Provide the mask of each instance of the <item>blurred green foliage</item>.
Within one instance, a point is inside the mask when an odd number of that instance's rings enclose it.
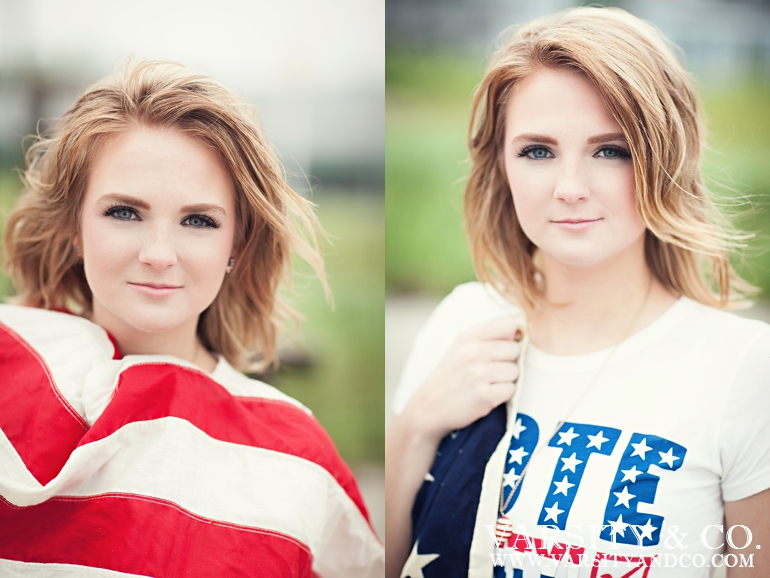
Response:
[[[265,380],[306,404],[313,412],[335,441],[343,457],[348,461],[379,460],[384,457],[384,225],[382,195],[360,194],[318,195],[319,217],[330,238],[325,251],[326,267],[334,301],[333,309],[325,300],[321,286],[301,263],[297,263],[295,284],[299,293],[291,304],[305,317],[296,344],[309,352],[314,361],[308,369],[287,364]]]
[[[285,297],[305,318],[295,339],[289,339],[292,327],[287,327],[287,351],[297,351],[310,362],[305,366],[285,363],[274,373],[263,378],[309,407],[334,440],[342,456],[349,462],[381,461],[384,453],[384,312],[383,250],[384,224],[382,194],[324,192],[315,198],[320,219],[333,244],[326,243],[326,265],[335,303],[334,309],[326,302],[321,285],[301,262],[296,263],[295,291]],[[9,169],[0,172],[0,221],[4,224],[20,189],[19,177]],[[13,294],[12,284],[4,275],[0,275],[0,299]]]
[[[474,278],[473,268],[462,230],[462,198],[465,179],[468,171],[466,141],[473,90],[484,75],[485,61],[445,54],[407,54],[388,51],[386,61],[386,286],[388,291],[418,291],[445,294],[455,285]],[[757,233],[744,259],[736,257],[736,266],[747,279],[770,293],[770,219],[767,214],[770,196],[770,85],[757,80],[720,88],[706,84],[702,89],[709,130],[709,145],[703,164],[706,181],[740,228]]]

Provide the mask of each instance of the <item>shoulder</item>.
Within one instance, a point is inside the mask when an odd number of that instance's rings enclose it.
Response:
[[[487,319],[505,315],[524,316],[521,308],[509,301],[491,285],[477,282],[471,282],[456,286],[450,294],[441,301],[431,318],[451,323],[456,333]]]
[[[758,356],[770,358],[770,324],[749,317],[745,317],[729,311],[712,308],[683,297],[681,305],[684,309],[687,330],[694,335],[698,335],[713,343],[713,347],[718,348],[730,359],[734,362],[745,356]]]
[[[231,395],[248,400],[271,400],[286,403],[310,415],[311,411],[301,403],[272,386],[259,380],[253,379],[248,377],[231,366],[224,357],[220,356],[217,366],[209,376],[215,381],[224,387]]]
[[[83,391],[87,376],[97,367],[113,359],[116,351],[106,332],[96,324],[76,315],[28,307],[9,305],[0,305],[0,372],[10,376],[15,383],[40,403],[55,392],[55,407],[61,406],[68,413],[85,418],[86,412],[83,400]]]
[[[68,313],[23,306],[0,304],[0,323],[4,328],[5,333],[13,333],[16,337],[24,340],[34,347],[68,349],[81,353],[78,357],[82,359],[82,352],[90,352],[99,359],[106,355],[110,358],[114,355],[115,350],[106,332],[99,326],[80,316]],[[83,349],[85,343],[88,346]]]
[[[225,359],[221,358],[215,370],[209,377],[227,390],[233,400],[249,414],[250,418],[243,423],[244,427],[255,428],[261,431],[261,438],[274,438],[272,449],[311,461],[329,471],[339,482],[348,475],[347,469],[337,452],[334,442],[309,409],[298,401],[275,388],[261,381],[249,378],[232,367]]]
[[[218,365],[210,377],[225,388],[251,416],[249,427],[258,427],[260,443],[267,443],[266,448],[279,453],[289,455],[321,468],[329,474],[352,502],[368,526],[368,513],[352,472],[339,454],[332,439],[308,408],[296,400],[264,382],[249,378],[232,367],[224,358],[220,358]]]

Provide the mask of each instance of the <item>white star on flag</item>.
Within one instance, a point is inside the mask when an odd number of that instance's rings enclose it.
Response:
[[[583,462],[583,460],[576,459],[576,454],[574,451],[571,457],[565,458],[560,458],[564,463],[561,469],[561,471],[568,469],[575,474],[575,467]]]
[[[626,528],[630,524],[623,522],[621,514],[616,521],[608,521],[611,528],[610,532],[612,536],[619,535],[623,537],[624,536],[624,532]]]
[[[553,493],[554,495],[560,493],[561,493],[567,497],[569,488],[573,487],[576,485],[569,482],[566,474],[561,482],[555,481],[554,484],[556,488]]]
[[[509,451],[510,457],[508,463],[516,462],[521,465],[524,456],[529,455],[529,452],[524,451],[524,447],[520,447]]]
[[[622,492],[612,492],[617,498],[616,506],[622,503],[625,507],[630,508],[630,500],[636,497],[636,495],[632,494],[628,490],[628,486],[624,486]]]
[[[522,475],[515,473],[514,471],[510,471],[505,473],[503,477],[504,485],[507,485],[513,487]]]
[[[552,520],[558,524],[558,516],[565,511],[558,508],[558,502],[555,502],[553,506],[549,508],[547,507],[543,509],[548,513],[544,520],[545,521]]]
[[[646,453],[652,449],[651,447],[646,445],[646,438],[643,438],[641,442],[637,444],[630,444],[635,448],[634,451],[631,455],[631,457],[636,456],[640,456],[644,461],[646,458]]]
[[[659,529],[651,524],[651,519],[649,519],[644,526],[637,526],[639,532],[639,536],[642,540],[646,538],[652,540],[652,535],[654,531]]]
[[[573,427],[569,427],[571,428],[565,432],[558,432],[560,439],[557,445],[564,443],[570,447],[572,441],[577,437],[579,437],[579,434],[576,434]]]
[[[404,578],[408,576],[411,578],[425,578],[422,569],[437,558],[440,556],[437,554],[418,554],[418,547],[419,541],[417,541],[414,546],[401,572],[401,578]]]
[[[599,431],[597,435],[589,435],[587,436],[590,440],[586,447],[588,448],[595,447],[600,450],[603,443],[609,441],[609,438],[605,438],[603,435],[603,431]]]
[[[661,458],[659,463],[666,463],[672,469],[675,461],[681,459],[673,455],[673,450],[674,449],[670,448],[667,453],[659,452]]]
[[[621,470],[624,476],[621,482],[629,481],[629,480],[633,483],[635,483],[638,476],[644,472],[636,469],[635,464],[631,469],[627,470]]]
[[[517,418],[512,428],[513,437],[518,440],[521,432],[527,429],[525,425],[523,427],[521,418]]]

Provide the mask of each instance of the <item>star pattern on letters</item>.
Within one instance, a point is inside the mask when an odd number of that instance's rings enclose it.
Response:
[[[609,441],[609,438],[603,437],[603,431],[599,431],[596,435],[587,435],[590,441],[586,447],[588,448],[595,447],[600,450],[603,443]]]
[[[526,452],[522,446],[517,448],[509,451],[510,457],[507,463],[516,463],[522,465],[522,461],[525,456],[529,455],[529,452]]]
[[[512,433],[514,438],[518,440],[521,433],[527,429],[527,427],[522,425],[522,421],[520,417],[517,417],[512,427]]]
[[[651,447],[646,445],[646,438],[643,438],[640,443],[631,443],[632,447],[634,447],[634,451],[630,457],[639,456],[644,460],[646,459],[646,453],[652,449]]]
[[[652,541],[652,534],[659,529],[651,524],[651,519],[648,520],[645,525],[641,526],[637,526],[639,533],[640,540],[648,539]]]
[[[674,461],[679,460],[679,457],[673,455],[673,449],[669,448],[668,452],[658,452],[661,458],[659,463],[664,463],[672,469],[674,465]]]
[[[565,511],[558,508],[558,502],[555,502],[552,507],[545,507],[544,509],[547,514],[545,518],[545,521],[551,520],[558,524],[558,516]]]
[[[619,515],[618,519],[613,522],[610,519],[609,524],[611,527],[610,531],[612,536],[619,535],[624,537],[624,531],[629,525],[628,523],[624,522],[621,515]]]
[[[584,461],[576,458],[576,451],[571,456],[567,458],[560,458],[564,463],[561,469],[561,471],[569,469],[571,472],[576,473],[575,467]]]
[[[574,433],[574,428],[570,426],[570,429],[565,432],[557,432],[560,438],[558,445],[565,444],[571,447],[571,442],[581,434]]]
[[[560,493],[567,497],[569,489],[570,488],[575,486],[575,484],[569,482],[567,474],[565,475],[562,481],[553,481],[556,488],[553,493],[554,495]]]
[[[615,506],[617,506],[622,503],[625,507],[630,508],[630,500],[636,497],[636,495],[632,494],[628,491],[628,486],[624,486],[622,492],[613,492],[617,499]]]
[[[512,489],[521,477],[521,474],[517,474],[517,473],[511,470],[503,475],[503,481],[504,485],[512,486]]]
[[[635,484],[636,478],[644,472],[637,469],[634,464],[631,469],[625,470],[621,470],[624,476],[621,482],[630,481]]]

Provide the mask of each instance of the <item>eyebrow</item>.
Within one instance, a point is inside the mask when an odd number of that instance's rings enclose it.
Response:
[[[552,137],[544,135],[529,133],[526,133],[515,136],[510,143],[515,143],[519,141],[530,141],[557,146],[559,145],[558,140]],[[621,133],[604,133],[590,137],[587,141],[588,144],[599,144],[620,141],[626,141],[625,136]]]
[[[140,199],[128,195],[116,193],[110,193],[99,198],[99,202],[110,201],[132,206],[149,211],[151,208],[150,204]],[[199,203],[197,204],[187,205],[182,207],[180,212],[184,213],[207,212],[218,212],[225,216],[228,214],[223,207],[215,204]]]

